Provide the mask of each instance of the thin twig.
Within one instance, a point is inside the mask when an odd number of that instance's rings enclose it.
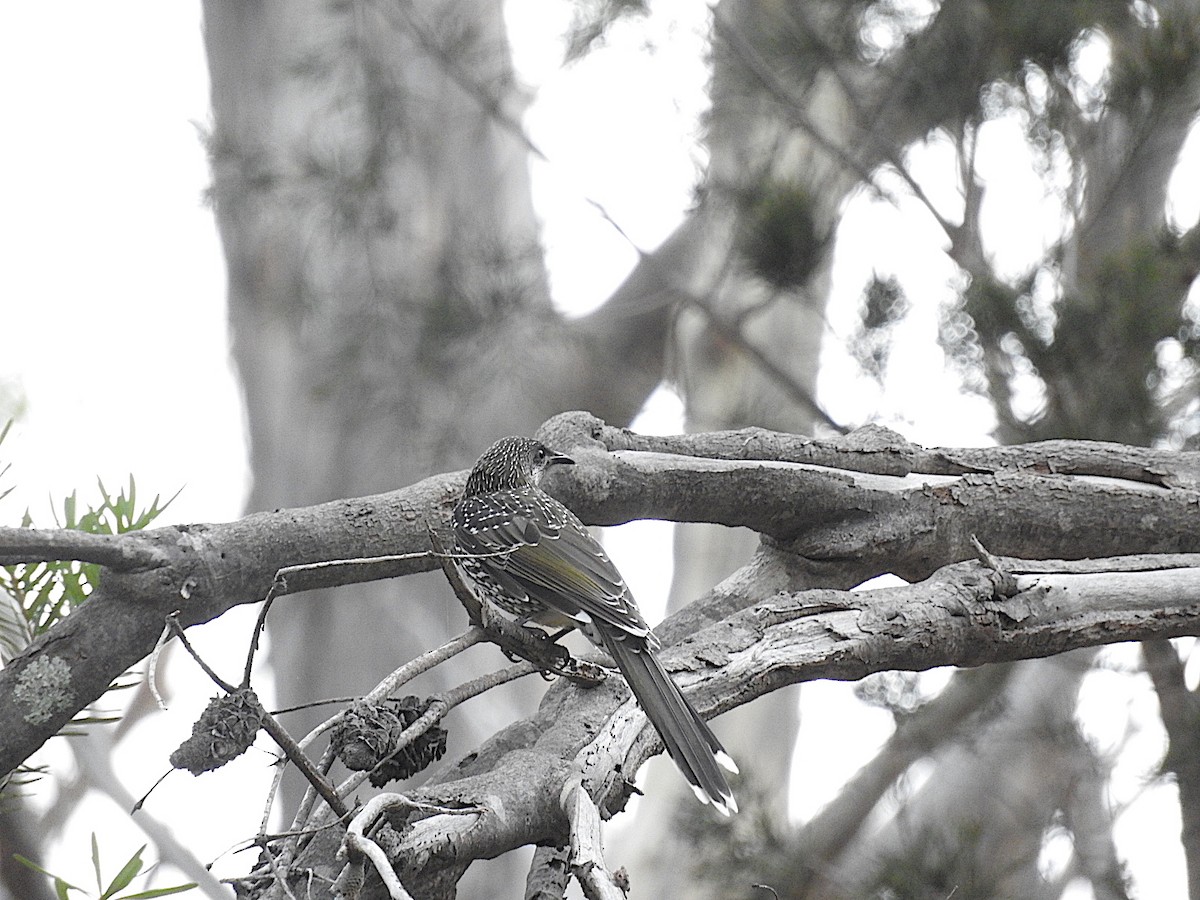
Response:
[[[482,629],[473,626],[466,631],[439,647],[425,653],[395,670],[382,680],[361,699],[364,704],[379,704],[403,684],[475,644],[485,641],[486,637]],[[315,727],[297,743],[302,753],[319,737],[343,722],[347,711],[342,710]],[[312,816],[315,797],[306,794],[292,822],[292,830],[299,830]],[[263,816],[262,830],[266,829],[266,823],[282,780],[282,773],[277,773],[270,790]],[[332,750],[327,748],[321,759],[322,770],[327,772],[332,764]],[[339,787],[338,796],[346,796]]]
[[[282,569],[277,571],[274,579],[262,603],[252,632],[243,673],[242,686],[247,688],[250,683],[255,655],[260,644],[260,638],[265,629],[266,618],[275,598],[280,591],[286,591],[286,581],[281,577]]]
[[[269,866],[277,884],[290,900],[299,900],[291,889],[286,876],[286,869],[281,868],[268,846],[264,844],[261,849],[263,854],[266,858]]]
[[[997,596],[1003,598],[1010,598],[1016,595],[1019,590],[1015,576],[1001,560],[986,549],[973,533],[970,537],[970,541],[981,563],[993,572],[995,589]]]
[[[373,557],[329,560],[285,566],[277,570],[259,612],[252,634],[244,670],[242,686],[249,687],[255,654],[259,647],[268,613],[276,598],[308,589],[308,585],[298,576],[331,568],[353,568],[366,565],[376,565],[387,562],[406,561],[430,558],[428,550],[414,553]],[[299,584],[289,584],[289,578],[294,578]]]
[[[272,715],[278,716],[283,714],[315,708],[326,705],[341,704],[351,704],[360,701],[362,698],[354,696],[346,696],[348,697],[328,698],[273,710],[271,711]]]
[[[236,688],[224,680],[201,658],[188,639],[185,632],[178,619],[178,612],[173,612],[166,617],[167,627],[171,629],[181,642],[185,649],[197,664],[210,678],[216,684],[227,693],[234,693]]]
[[[714,329],[724,338],[735,344],[754,361],[767,377],[778,385],[796,403],[810,412],[817,420],[840,434],[846,434],[850,429],[832,418],[828,412],[816,401],[815,397],[784,369],[767,356],[765,352],[746,337],[738,325],[731,323],[703,299],[685,291],[682,295],[686,303],[702,313]]]
[[[308,840],[318,832],[338,824],[338,819],[310,827],[304,827],[302,823],[307,823],[317,800],[317,794],[310,784],[306,789],[294,816],[292,824],[280,855],[290,865],[292,861],[301,851]],[[265,833],[268,823],[274,799],[278,794],[282,783],[283,771],[281,766],[272,784],[264,810],[259,833]],[[332,747],[327,745],[317,765],[318,771],[327,776],[331,770],[335,755]],[[302,742],[301,747],[307,746]]]
[[[363,856],[369,860],[384,883],[392,900],[412,900],[411,896],[402,886],[384,850],[373,840],[367,837],[365,833],[381,815],[394,806],[407,806],[412,804],[399,794],[381,794],[371,799],[351,821],[343,838],[343,849],[348,860],[347,866],[361,866]],[[356,873],[352,880],[359,880]]]
[[[259,646],[268,613],[274,601],[282,596],[324,586],[323,584],[316,585],[300,576],[330,569],[340,569],[366,567],[375,567],[383,563],[404,562],[437,558],[438,554],[433,551],[419,551],[411,553],[329,560],[285,566],[277,570],[271,586],[265,597],[253,631],[243,676],[243,686],[249,685],[254,658]],[[461,556],[452,554],[450,558],[461,558]]]
[[[261,704],[256,695],[248,694],[258,713],[262,716],[263,727],[276,742],[291,761],[300,771],[340,819],[344,818],[349,814],[349,810],[328,781],[317,769],[295,740],[282,726]]]
[[[263,728],[276,742],[287,757],[300,771],[341,820],[349,814],[349,810],[334,791],[332,785],[318,772],[302,749],[286,730],[262,705],[256,694],[246,686],[241,689],[249,704],[261,718]],[[199,655],[192,646],[178,620],[177,613],[167,616],[168,624],[174,631],[187,651],[208,676],[229,695],[239,690],[223,680],[216,673]]]
[[[165,623],[164,628],[149,658],[147,668],[147,681],[149,689],[157,705],[161,711],[166,711],[167,707],[157,685],[157,671],[160,655],[175,632],[170,623]],[[180,611],[176,610],[173,615],[178,616]]]
[[[773,69],[757,52],[736,26],[714,10],[713,20],[716,33],[721,36],[770,95],[781,104],[794,124],[803,130],[817,146],[863,183],[869,186],[894,205],[899,206],[898,200],[875,180],[873,172],[845,148],[823,133],[803,110],[803,104],[780,82]],[[949,238],[953,240],[955,228],[937,209],[924,191],[895,154],[885,152],[884,157]]]
[[[366,703],[377,703],[389,696],[402,685],[476,644],[486,641],[488,636],[482,630],[473,626],[460,635],[452,639],[439,647],[422,654],[394,671],[385,678],[362,699]]]

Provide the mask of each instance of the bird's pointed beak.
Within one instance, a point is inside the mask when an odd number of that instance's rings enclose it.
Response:
[[[547,467],[558,464],[567,465],[574,465],[575,461],[573,458],[557,452],[552,451],[552,455],[547,459],[546,464]]]

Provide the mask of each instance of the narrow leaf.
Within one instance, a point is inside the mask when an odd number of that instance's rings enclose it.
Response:
[[[150,900],[150,898],[155,898],[184,892],[198,887],[196,883],[188,883],[176,886],[149,890],[133,894],[124,895],[116,900]]]
[[[53,874],[27,858],[19,854],[14,853],[13,858],[19,863],[54,880],[56,894],[59,900],[68,900],[68,892],[71,890],[81,890],[58,876]]]
[[[20,854],[14,853],[13,858],[19,863],[33,870],[56,880],[62,881],[64,880],[46,870],[36,863]],[[79,889],[63,881],[70,889],[80,890]]]
[[[91,832],[91,856],[96,878],[97,891],[103,891],[103,880],[101,872],[101,868],[98,843],[95,831]]]
[[[108,900],[118,892],[127,887],[142,868],[143,864],[141,856],[147,845],[142,845],[124,866],[101,896],[100,900]]]

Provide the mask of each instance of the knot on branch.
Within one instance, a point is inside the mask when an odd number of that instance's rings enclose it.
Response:
[[[358,704],[348,710],[330,738],[333,752],[351,771],[367,771],[372,785],[376,787],[410,777],[442,758],[446,750],[447,730],[439,726],[431,727],[412,742],[400,744],[401,735],[427,710],[428,703],[412,695],[397,699],[390,699],[378,704]]]
[[[195,775],[219,768],[246,751],[263,725],[263,709],[252,689],[244,687],[223,696],[214,697],[193,726],[192,735],[170,755],[169,760],[173,768],[186,770]]]
[[[1020,591],[1015,577],[1011,571],[1004,565],[1002,560],[987,550],[975,535],[971,535],[970,540],[979,560],[988,571],[989,578],[992,584],[994,600],[1007,600],[1016,596]]]

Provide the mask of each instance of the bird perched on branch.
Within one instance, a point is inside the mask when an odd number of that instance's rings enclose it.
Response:
[[[519,619],[553,628],[577,628],[613,658],[640,705],[662,739],[668,753],[700,799],[727,815],[738,809],[722,769],[736,773],[737,768],[709,727],[676,686],[653,652],[660,644],[639,612],[631,592],[604,550],[569,509],[539,488],[541,477],[550,466],[575,462],[530,438],[508,437],[497,442],[477,460],[452,518],[459,565],[490,601]]]

